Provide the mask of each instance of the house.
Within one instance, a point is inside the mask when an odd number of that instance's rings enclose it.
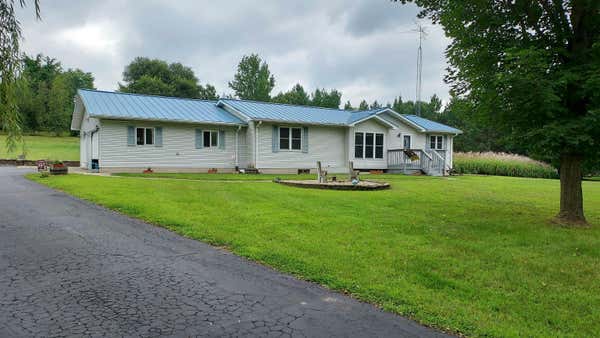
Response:
[[[446,175],[452,167],[453,138],[462,132],[457,129],[413,115],[402,115],[388,108],[365,111],[353,111],[229,99],[211,101],[89,90],[78,90],[70,129],[80,131],[80,161],[82,169],[98,166],[101,171],[113,172],[140,171],[149,167],[156,171],[185,172],[202,172],[214,167],[220,172],[231,172],[237,169],[255,168],[264,173],[292,173],[315,169],[317,160],[330,172],[347,172],[350,160],[358,170],[380,169],[392,172],[406,172],[421,171],[430,175]]]

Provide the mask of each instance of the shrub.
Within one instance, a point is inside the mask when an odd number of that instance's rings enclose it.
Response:
[[[548,164],[534,160],[525,156],[503,153],[495,153],[491,152],[479,153],[470,152],[466,153],[454,153],[454,171],[459,174],[474,174],[521,177],[542,178],[559,178],[557,170]]]

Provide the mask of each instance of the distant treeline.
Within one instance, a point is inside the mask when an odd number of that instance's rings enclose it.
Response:
[[[202,84],[191,67],[178,63],[169,63],[163,60],[138,57],[125,67],[122,82],[118,84],[118,90],[124,92],[213,100],[223,97],[330,108],[341,108],[342,92],[336,89],[318,88],[309,93],[301,84],[294,85],[290,90],[271,95],[277,79],[270,71],[268,64],[254,53],[243,57],[239,63],[236,72],[228,85],[232,92],[218,95],[216,87],[208,83]],[[64,69],[57,59],[39,54],[35,57],[27,56],[22,57],[22,71],[18,80],[18,103],[23,132],[50,132],[58,135],[70,132],[70,122],[73,109],[73,98],[78,88],[94,89],[94,75],[79,69]],[[497,132],[483,117],[479,117],[469,106],[468,102],[453,98],[445,108],[437,95],[433,95],[428,102],[420,102],[420,116],[453,126],[463,130],[465,134],[455,140],[455,150],[466,151],[508,151],[519,152],[519,147],[506,142],[507,138]],[[415,114],[416,106],[414,101],[405,101],[399,95],[394,101],[383,104],[376,100],[370,103],[363,99],[356,108],[348,100],[342,107],[346,110],[365,110],[389,107],[402,114]]]

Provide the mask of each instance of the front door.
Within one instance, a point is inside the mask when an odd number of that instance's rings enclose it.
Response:
[[[406,149],[411,149],[411,136],[409,135],[404,135],[403,140],[403,148]]]

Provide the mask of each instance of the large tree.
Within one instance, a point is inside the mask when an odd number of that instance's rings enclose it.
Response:
[[[532,155],[558,164],[560,173],[560,210],[556,217],[557,222],[568,224],[585,224],[581,179],[583,166],[590,162],[597,163],[600,158],[600,53],[600,0],[479,1],[461,0],[414,0],[423,10],[420,15],[442,25],[446,34],[452,41],[446,51],[449,67],[447,78],[455,95],[469,100],[475,109],[488,114],[493,125],[520,142]]]
[[[162,60],[143,57],[136,57],[130,64],[126,66],[123,75],[124,84],[119,84],[119,90],[125,92],[143,94],[147,94],[190,98],[209,99],[213,100],[216,99],[216,90],[212,85],[208,84],[204,86],[200,84],[193,70],[189,67],[177,62],[170,64]]]
[[[49,92],[48,105],[48,120],[47,124],[49,131],[53,132],[57,136],[66,130],[68,130],[71,114],[73,111],[72,106],[73,96],[70,96],[67,79],[63,74],[62,74],[54,78]]]
[[[17,77],[20,65],[20,42],[22,37],[22,33],[20,24],[16,17],[15,8],[15,0],[0,0],[0,124],[3,131],[7,133],[7,137],[6,146],[9,151],[13,151],[21,136],[21,128],[17,103],[16,87],[17,85]],[[34,5],[37,19],[40,19],[40,11],[39,0],[34,0]],[[26,0],[19,0],[18,3],[23,8],[26,4]]]
[[[261,59],[257,54],[252,54],[250,55],[243,56],[239,64],[233,81],[229,82],[229,87],[234,90],[236,96],[240,99],[263,101],[270,101],[270,94],[275,85],[275,78],[270,72],[269,68],[266,62]]]
[[[275,96],[272,100],[273,102],[280,103],[299,105],[310,105],[310,98],[301,84],[296,84],[290,91],[286,92],[282,92]]]

